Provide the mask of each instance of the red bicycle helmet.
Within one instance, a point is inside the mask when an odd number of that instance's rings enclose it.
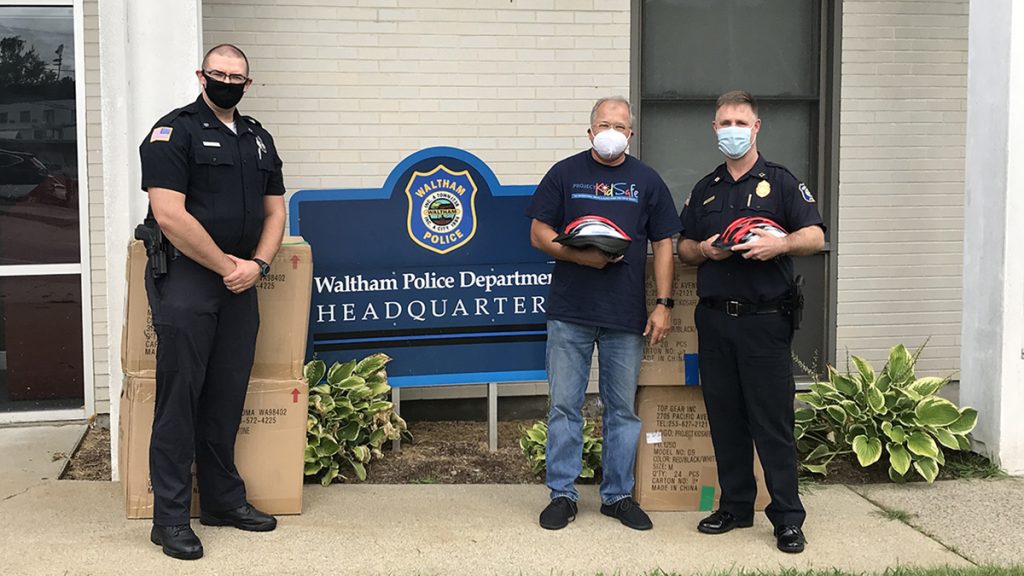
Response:
[[[753,232],[754,229],[762,229],[778,237],[783,237],[789,234],[786,230],[771,219],[763,217],[741,217],[729,224],[712,245],[720,249],[727,249],[733,246],[757,240],[758,235]]]
[[[562,244],[579,248],[595,247],[614,257],[624,255],[631,243],[631,238],[611,220],[600,216],[592,215],[586,215],[570,222],[565,228],[563,233],[557,236],[554,240]]]

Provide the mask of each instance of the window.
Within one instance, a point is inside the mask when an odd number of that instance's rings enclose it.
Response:
[[[0,112],[0,124],[6,124],[8,121],[8,112]]]
[[[638,152],[643,160],[657,169],[671,189],[679,208],[697,181],[724,161],[717,148],[712,127],[717,96],[735,88],[749,90],[758,100],[762,127],[758,137],[758,149],[765,158],[785,165],[812,189],[826,224],[830,219],[837,181],[837,167],[832,155],[834,85],[833,43],[839,34],[833,23],[837,9],[835,0],[636,0],[634,14],[639,13],[639,38],[633,39],[638,55],[634,62],[634,99],[638,105]],[[819,369],[831,356],[833,334],[829,303],[832,279],[829,268],[829,253],[796,260],[797,273],[804,275],[806,299],[803,323],[795,338],[794,351],[808,365],[816,357]]]
[[[19,117],[19,121],[23,123],[29,123],[31,119],[31,116],[30,111],[26,110],[22,110],[24,111],[21,111]]]

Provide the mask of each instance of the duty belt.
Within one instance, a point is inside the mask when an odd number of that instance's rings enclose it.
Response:
[[[750,315],[769,314],[782,312],[782,300],[757,303],[753,303],[734,300],[705,298],[700,298],[699,304],[708,308],[724,312],[729,315],[736,317]]]

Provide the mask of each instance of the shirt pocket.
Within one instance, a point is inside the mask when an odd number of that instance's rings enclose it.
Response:
[[[197,184],[203,189],[211,193],[217,194],[230,189],[235,172],[234,168],[235,160],[229,153],[215,148],[197,147],[194,153],[194,160],[196,167]]]
[[[701,205],[697,207],[698,223],[698,229],[700,240],[706,239],[715,234],[721,233],[728,222],[723,222],[726,197],[729,191],[724,191],[710,194],[703,199]]]
[[[268,153],[264,153],[257,159],[258,175],[258,188],[257,190],[260,195],[265,195],[267,189],[275,168],[275,164],[273,156]]]
[[[782,193],[781,184],[777,184],[768,188],[766,193],[759,194],[757,190],[763,190],[762,184],[759,184],[749,195],[741,209],[743,216],[758,216],[768,218],[777,221],[781,214],[781,195]],[[767,184],[767,180],[762,182]]]

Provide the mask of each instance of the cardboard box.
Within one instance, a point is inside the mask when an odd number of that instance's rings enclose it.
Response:
[[[636,463],[634,496],[640,505],[648,511],[712,511],[717,508],[720,495],[714,451],[701,388],[694,386],[646,387],[638,390],[637,409],[642,422],[642,428]],[[763,472],[755,454],[754,471],[758,489],[755,510],[763,510],[770,500],[764,485]]]
[[[696,287],[697,268],[683,265],[675,262],[672,292],[675,306],[672,311],[672,325],[667,337],[656,346],[652,346],[648,338],[644,352],[639,380],[639,386],[664,386],[695,385],[699,384],[699,376],[697,364],[697,335],[694,323],[694,311],[698,301]],[[653,310],[656,296],[656,287],[653,272],[653,258],[648,258],[646,292],[648,310]]]
[[[271,265],[271,274],[257,284],[260,315],[260,325],[251,377],[263,379],[301,379],[305,358],[312,283],[312,263],[310,246],[299,238],[286,238]],[[127,270],[127,294],[126,317],[122,341],[122,369],[126,375],[154,377],[156,368],[156,335],[154,331],[145,288],[145,270],[147,258],[142,242],[137,240],[130,243]]]
[[[307,415],[308,387],[302,380],[273,380],[251,379],[247,392],[241,424],[237,435],[235,461],[240,474],[245,482],[248,500],[259,509],[272,514],[301,514]],[[153,514],[153,497],[149,474],[149,447],[155,407],[155,381],[152,377],[126,377],[121,397],[121,415],[119,431],[119,459],[126,514],[128,518],[151,518]],[[192,516],[199,516],[198,492],[193,474]]]

